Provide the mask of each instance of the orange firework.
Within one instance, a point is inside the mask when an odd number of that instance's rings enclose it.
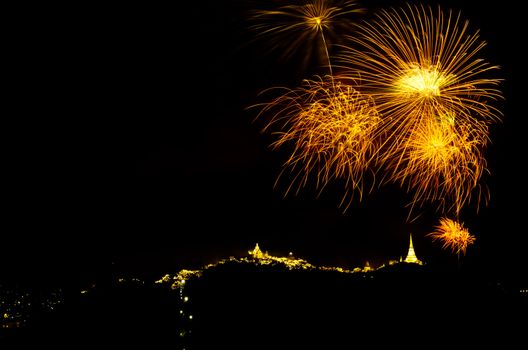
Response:
[[[307,184],[310,174],[315,177],[316,188],[321,191],[331,179],[345,179],[346,187],[341,204],[346,209],[353,197],[354,192],[358,192],[361,200],[364,175],[377,148],[375,144],[374,133],[380,119],[371,99],[363,96],[350,86],[344,85],[330,77],[326,80],[305,80],[304,86],[295,90],[287,89],[285,93],[267,103],[258,105],[261,109],[259,115],[269,114],[271,118],[264,130],[277,127],[280,131],[274,132],[278,139],[271,145],[274,149],[291,144],[293,151],[284,165],[285,169],[289,169],[294,175],[286,194],[294,188],[296,193]]]
[[[427,116],[416,128],[406,142],[405,147],[399,152],[398,157],[389,158],[386,162],[394,169],[392,179],[406,185],[409,191],[414,190],[412,206],[418,203],[421,205],[424,200],[437,203],[442,211],[451,210],[458,214],[465,203],[469,200],[474,189],[479,188],[479,198],[482,192],[479,180],[486,164],[482,151],[485,140],[479,132],[465,124],[454,124],[452,115],[442,116]]]
[[[428,235],[432,237],[433,241],[440,240],[443,244],[442,249],[449,249],[458,255],[462,254],[465,255],[467,247],[472,244],[476,240],[462,224],[447,218],[441,218],[439,225],[435,226],[436,230]]]
[[[363,12],[354,0],[310,0],[300,4],[282,6],[271,10],[255,10],[251,19],[258,23],[252,26],[259,36],[272,38],[273,49],[281,52],[282,57],[289,58],[297,54],[303,57],[303,67],[307,66],[310,60],[315,56],[319,63],[328,63],[331,75],[328,48],[335,43],[339,43],[342,34],[349,32],[352,23],[348,17],[352,14]]]
[[[378,156],[379,165],[386,170],[386,180],[397,181],[415,191],[413,205],[422,200],[443,200],[443,195],[448,194],[453,203],[448,206],[457,214],[469,198],[469,194],[477,187],[481,174],[485,171],[482,153],[488,141],[488,128],[491,123],[500,120],[501,112],[491,105],[502,96],[497,86],[501,80],[493,77],[493,72],[498,68],[477,57],[486,44],[479,39],[478,32],[470,35],[467,22],[451,12],[444,14],[439,7],[436,11],[429,7],[416,7],[410,5],[405,9],[382,10],[374,22],[361,24],[350,38],[353,45],[345,48],[341,58],[345,71],[344,76],[360,80],[363,91],[372,96],[383,120],[377,132],[383,147]]]

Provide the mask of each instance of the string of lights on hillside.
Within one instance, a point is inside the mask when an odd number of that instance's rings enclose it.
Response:
[[[167,274],[155,282],[159,284],[172,282],[171,288],[182,290],[188,280],[192,278],[200,278],[204,271],[229,263],[251,264],[261,266],[283,266],[290,270],[332,271],[346,274],[371,272],[387,266],[384,264],[376,268],[371,267],[367,261],[364,267],[357,267],[352,270],[340,267],[318,266],[312,264],[305,260],[299,258],[295,258],[291,252],[285,257],[278,257],[262,251],[257,243],[254,249],[248,252],[249,256],[239,258],[231,257],[219,261],[215,263],[211,263],[206,265],[200,269],[195,270],[183,269],[173,276]],[[400,259],[400,262],[423,264],[420,260],[417,260],[411,243],[409,253],[404,260]],[[399,262],[396,260],[390,260],[387,265],[393,265]]]
[[[185,291],[188,280],[201,278],[207,270],[213,269],[226,264],[242,264],[256,266],[264,266],[269,267],[276,266],[280,266],[284,267],[290,271],[317,271],[334,272],[348,274],[369,273],[384,268],[385,264],[378,267],[371,267],[368,260],[363,268],[357,267],[352,270],[340,267],[318,266],[314,265],[303,259],[294,257],[292,251],[285,257],[275,256],[261,250],[257,242],[253,250],[248,251],[248,256],[237,258],[232,256],[214,263],[210,263],[199,269],[193,270],[187,269],[183,269],[173,276],[167,274],[155,282],[158,284],[172,283],[171,288],[179,293],[179,298],[181,302],[181,307],[179,311],[180,325],[178,331],[178,335],[181,343],[184,344],[189,340],[193,331],[193,324],[195,318],[189,295]],[[416,257],[411,238],[407,255],[405,259],[395,260],[390,260],[387,265],[393,265],[399,262],[423,265],[423,262]]]

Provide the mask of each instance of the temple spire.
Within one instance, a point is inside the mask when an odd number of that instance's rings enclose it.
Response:
[[[252,251],[248,251],[249,255],[251,255],[253,258],[260,259],[266,258],[268,255],[267,253],[263,253],[260,249],[260,248],[257,242],[255,247]]]
[[[423,265],[423,262],[418,259],[415,253],[412,241],[412,234],[410,234],[410,240],[408,252],[406,257],[404,260],[405,263],[413,263],[421,265]]]

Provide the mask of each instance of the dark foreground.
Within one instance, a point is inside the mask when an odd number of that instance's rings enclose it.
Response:
[[[415,346],[422,347],[496,344],[505,347],[513,346],[523,339],[521,331],[527,327],[528,301],[527,296],[475,275],[433,272],[424,267],[400,264],[369,273],[346,274],[317,271],[290,271],[278,266],[266,267],[250,265],[228,264],[207,272],[202,278],[189,280],[183,291],[171,290],[168,285],[131,283],[117,283],[95,288],[77,298],[70,298],[55,312],[41,315],[24,328],[3,331],[1,340],[3,349],[25,346],[50,346],[57,348],[99,347],[109,345],[121,348],[152,348],[156,346],[169,346],[174,349],[245,349],[271,347],[275,349],[345,349],[363,346]]]

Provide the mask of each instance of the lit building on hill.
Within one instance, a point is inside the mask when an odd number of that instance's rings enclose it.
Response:
[[[417,258],[413,245],[412,240],[412,233],[410,236],[410,240],[408,252],[406,257],[403,261],[403,262],[408,263],[412,263],[420,265],[423,265],[423,262]]]
[[[266,253],[264,253],[262,252],[259,247],[258,242],[255,247],[252,251],[248,251],[249,255],[256,259],[263,259],[268,257],[267,251]]]

